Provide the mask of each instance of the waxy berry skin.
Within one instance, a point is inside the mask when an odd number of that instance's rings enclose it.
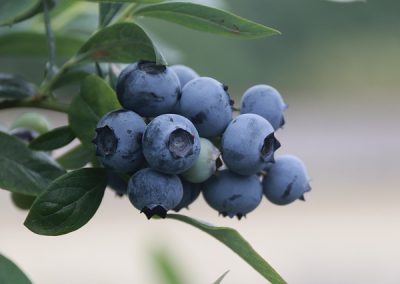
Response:
[[[266,175],[263,180],[263,191],[268,200],[277,205],[286,205],[298,199],[304,200],[304,194],[312,189],[309,184],[309,180],[304,163],[297,157],[290,155],[283,155],[276,158],[275,163],[270,166]]]
[[[146,214],[147,218],[150,219],[153,215],[157,215],[165,219],[167,211],[176,207],[182,199],[183,195],[183,187],[178,175],[173,175],[165,174],[149,168],[145,168],[135,173],[130,179],[128,183],[128,195],[131,202],[137,209]]]
[[[223,170],[203,184],[203,195],[207,203],[221,214],[230,217],[237,216],[239,219],[255,209],[260,204],[262,197],[262,187],[259,179],[256,175],[248,176],[244,176],[236,174],[228,170]]]
[[[178,77],[179,80],[182,88],[190,81],[199,77],[199,75],[191,68],[187,66],[183,65],[173,65],[169,67],[171,68],[170,69],[174,71]]]
[[[196,129],[192,123],[186,118],[182,116],[174,114],[165,114],[157,117],[150,122],[146,128],[142,138],[143,153],[150,167],[164,173],[173,174],[179,174],[190,168],[198,158],[201,149],[200,138]]]
[[[181,89],[179,80],[176,74],[166,66],[147,61],[139,61],[139,62],[131,64],[122,71],[118,78],[116,90],[119,102],[125,108],[134,111],[144,117],[155,117],[162,114],[169,113],[173,110],[181,94]]]
[[[232,111],[231,104],[232,102],[225,86],[216,80],[208,77],[199,77],[188,82],[182,89],[182,95],[179,102],[179,113],[192,121],[201,136],[207,138],[218,136],[223,132],[232,119]]]
[[[144,160],[142,152],[141,139],[146,126],[145,122],[143,120],[139,115],[132,111],[122,109],[108,113],[98,122],[96,130],[96,136],[93,140],[93,142],[96,146],[96,154],[104,166],[112,169],[118,172],[127,173],[132,173],[138,170],[141,166]]]
[[[274,88],[270,86],[266,85],[255,85],[247,90],[242,97],[241,102],[241,114],[250,113],[258,114],[263,117],[269,121],[275,130],[279,129],[283,126],[285,122],[284,117],[284,112],[287,108],[287,106],[284,102],[279,92]]]
[[[274,130],[272,126],[267,120],[260,116],[255,114],[243,114],[238,116],[229,124],[222,137],[221,146],[222,158],[228,168],[238,174],[243,175],[252,175],[257,173],[265,167],[267,163],[273,161],[274,153],[280,146],[280,142],[274,137]]]
[[[188,206],[196,200],[200,194],[201,190],[201,184],[189,182],[181,178],[181,180],[183,188],[183,196],[180,202],[177,206],[172,209],[178,213],[181,209],[186,208],[188,209]]]

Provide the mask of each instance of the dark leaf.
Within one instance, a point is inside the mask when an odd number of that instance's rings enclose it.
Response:
[[[82,145],[79,145],[74,148],[63,154],[63,155],[56,159],[57,162],[66,169],[77,169],[83,167],[90,162],[95,158],[95,153],[93,148],[86,147]]]
[[[90,75],[82,82],[80,94],[74,99],[70,107],[69,115],[69,124],[73,131],[85,146],[93,148],[92,140],[95,136],[95,129],[98,122],[106,113],[121,108],[114,92],[107,83],[96,75]]]
[[[33,232],[42,235],[53,235],[51,236],[66,234],[76,230],[83,226],[93,217],[101,203],[107,183],[106,170],[101,168],[83,168],[66,174],[57,179],[41,194],[35,200],[25,221],[24,225]]]
[[[5,284],[32,284],[32,283],[29,279],[18,266],[1,254],[0,255],[0,283]]]
[[[17,138],[4,133],[0,132],[0,188],[14,192],[35,196],[41,192],[56,178],[65,173],[65,171],[49,156],[43,152],[31,151],[24,142]]]
[[[56,128],[39,136],[32,141],[29,146],[31,149],[36,150],[49,151],[57,149],[67,145],[76,137],[69,126],[65,126]]]
[[[160,63],[166,63],[155,47],[151,40],[141,27],[133,23],[119,23],[104,28],[95,33],[81,48],[73,60],[76,63],[91,61],[104,62],[122,62],[131,63],[140,60],[145,60],[156,61]]]

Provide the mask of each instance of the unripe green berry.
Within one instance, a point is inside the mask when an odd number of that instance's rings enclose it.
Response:
[[[21,128],[33,130],[41,134],[48,132],[51,127],[49,122],[47,118],[43,115],[39,113],[33,112],[27,112],[29,113],[25,113],[18,117],[16,119],[10,128],[10,130],[18,128]]]
[[[201,137],[201,149],[199,157],[196,161],[192,167],[182,174],[183,178],[190,182],[195,183],[201,183],[205,181],[214,174],[219,166],[219,162],[222,165],[220,158],[220,152],[217,147],[216,147],[207,139]]]

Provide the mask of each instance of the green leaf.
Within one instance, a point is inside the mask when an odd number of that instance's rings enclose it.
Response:
[[[0,283],[4,283],[5,284],[9,283],[16,284],[32,284],[32,283],[29,279],[18,266],[4,256],[4,255],[0,254]]]
[[[65,173],[65,171],[49,156],[43,152],[31,151],[24,142],[17,138],[0,132],[0,188],[14,192],[35,196],[41,192],[56,178]]]
[[[21,77],[17,75],[8,73],[0,73],[0,98],[13,99],[22,99],[34,96],[36,93],[37,89],[35,85],[31,83],[26,81]]]
[[[65,146],[74,140],[76,136],[74,134],[69,126],[65,126],[56,128],[48,132],[41,135],[33,140],[29,145],[30,148],[34,150],[51,151]]]
[[[218,278],[213,284],[218,284],[222,283],[222,282],[225,277],[229,272],[229,270],[227,271]]]
[[[86,147],[81,144],[74,148],[63,154],[63,155],[56,159],[57,162],[66,169],[77,169],[83,167],[90,162],[91,162],[95,155],[94,149]]]
[[[33,16],[38,13],[41,6],[41,1],[39,0],[34,1],[30,0],[2,0],[0,3],[0,26],[9,25],[22,21]]]
[[[157,50],[151,40],[141,27],[133,23],[118,23],[102,29],[95,33],[81,48],[73,60],[76,63],[80,63],[89,61],[106,62],[122,62],[131,63],[140,60],[146,60],[155,61],[159,63],[165,63],[165,61]]]
[[[90,75],[82,82],[79,96],[75,97],[71,104],[68,116],[69,120],[69,124],[73,131],[85,146],[92,148],[94,147],[91,141],[95,136],[95,129],[98,122],[106,113],[121,108],[121,107],[113,90],[104,80],[95,75]]]
[[[272,283],[277,284],[282,283],[286,283],[284,279],[263,259],[241,235],[235,230],[231,228],[225,227],[220,227],[214,226],[186,216],[178,214],[168,214],[166,218],[177,220],[191,225],[207,233],[215,238],[224,244],[232,250],[250,265],[264,277]]]
[[[279,31],[245,19],[228,12],[214,8],[198,4],[182,2],[170,2],[147,6],[137,9],[133,14],[137,16],[144,16],[157,18],[172,22],[195,30],[233,37],[244,38],[257,38],[270,36],[279,34]]]
[[[99,27],[101,27],[101,28],[106,26],[111,22],[114,17],[120,10],[123,6],[123,4],[117,3],[118,4],[112,3],[99,3]]]
[[[93,217],[101,203],[107,183],[107,178],[105,169],[99,168],[83,168],[66,174],[57,179],[41,194],[36,198],[26,219],[24,225],[33,232],[42,235],[49,235],[53,236],[66,234],[76,230],[83,226]]]
[[[0,35],[0,56],[20,56],[41,57],[45,57],[48,55],[47,50],[47,40],[45,35],[34,31],[20,31],[18,32],[8,33]],[[68,35],[55,34],[57,49],[57,55],[62,56],[72,56],[79,49],[83,42],[81,39]]]

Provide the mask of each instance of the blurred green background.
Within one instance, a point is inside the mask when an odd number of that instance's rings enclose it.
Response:
[[[341,4],[318,0],[249,0],[207,1],[207,2],[281,31],[283,35],[257,40],[240,40],[223,38],[190,30],[152,19],[139,19],[140,23],[153,35],[170,63],[188,64],[202,75],[214,77],[230,86],[230,92],[238,99],[247,88],[255,84],[266,83],[278,88],[289,105],[285,128],[276,133],[283,146],[277,154],[289,153],[297,155],[305,161],[312,179],[313,191],[307,194],[305,203],[298,202],[285,207],[273,206],[264,199],[259,208],[242,221],[223,219],[210,209],[201,197],[189,210],[181,212],[216,224],[234,227],[274,266],[289,283],[342,283],[400,283],[400,272],[398,268],[400,229],[399,183],[400,135],[399,127],[400,117],[400,32],[400,1],[386,0]],[[255,271],[227,249],[203,233],[173,221],[148,221],[133,208],[126,199],[118,199],[109,191],[94,219],[82,229],[67,236],[48,238],[34,235],[22,226],[26,213],[12,207],[8,192],[0,191],[0,250],[20,264],[36,283],[167,283],[156,272],[165,270],[165,259],[170,257],[183,275],[183,283],[211,283],[227,270],[231,270],[223,283],[266,283]],[[0,70],[19,73],[34,81],[42,80],[45,58],[29,58],[2,56],[0,60]],[[79,30],[83,23],[90,22],[92,27],[96,26],[95,5],[82,3],[78,11],[85,11],[85,16],[62,28],[84,36],[88,31]],[[0,112],[0,122],[8,126],[16,116],[26,110],[19,109]],[[54,126],[66,124],[65,116],[50,112],[45,112],[52,117]],[[76,93],[76,89],[67,89],[65,93],[70,96]]]

